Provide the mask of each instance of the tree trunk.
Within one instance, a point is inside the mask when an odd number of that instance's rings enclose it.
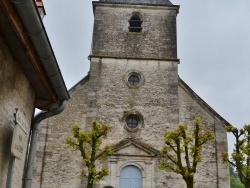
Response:
[[[88,188],[93,188],[93,182],[88,182],[87,187]]]
[[[93,175],[89,174],[87,181],[87,188],[93,188],[93,179],[92,181]]]
[[[250,188],[250,181],[246,181],[245,188]]]
[[[192,178],[186,178],[185,180],[187,187],[188,188],[193,188],[194,186],[194,179]]]

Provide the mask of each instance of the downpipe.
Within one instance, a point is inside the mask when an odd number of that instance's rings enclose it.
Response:
[[[66,102],[66,100],[63,100],[62,102],[61,100],[57,108],[38,114],[34,119],[31,126],[32,126],[30,136],[31,134],[30,145],[27,159],[26,168],[26,169],[24,173],[24,179],[23,188],[31,188],[32,181],[33,175],[34,164],[36,153],[37,144],[39,129],[40,131],[40,122],[43,120],[56,115],[60,113],[64,110]]]

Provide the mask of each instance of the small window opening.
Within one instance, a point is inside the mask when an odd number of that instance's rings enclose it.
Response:
[[[142,21],[140,17],[136,15],[134,15],[134,17],[133,15],[129,21],[130,26],[129,27],[129,31],[132,32],[141,32],[142,30],[142,26],[141,28],[142,22]]]
[[[127,126],[130,128],[136,128],[138,126],[139,122],[139,117],[137,115],[131,114],[133,115],[129,115],[126,119]]]
[[[129,84],[134,86],[138,84],[139,84],[140,79],[139,76],[135,75],[130,75],[132,76],[129,76],[128,80]]]

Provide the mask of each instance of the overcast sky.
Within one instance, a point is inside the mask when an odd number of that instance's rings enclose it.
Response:
[[[193,90],[227,121],[236,126],[241,127],[245,124],[250,123],[250,19],[250,0],[172,0],[171,2],[176,5],[180,5],[180,11],[177,17],[177,26],[178,56],[180,60],[179,69],[179,75]],[[89,70],[89,62],[87,58],[90,53],[91,42],[93,26],[93,21],[92,0],[43,0],[47,14],[44,19],[44,24],[66,84],[69,89],[81,79],[86,76]]]

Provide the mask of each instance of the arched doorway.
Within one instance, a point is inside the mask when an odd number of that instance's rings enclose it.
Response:
[[[142,188],[142,174],[141,170],[137,167],[132,165],[128,165],[130,166],[126,166],[121,170],[120,174],[119,183],[119,188]]]

